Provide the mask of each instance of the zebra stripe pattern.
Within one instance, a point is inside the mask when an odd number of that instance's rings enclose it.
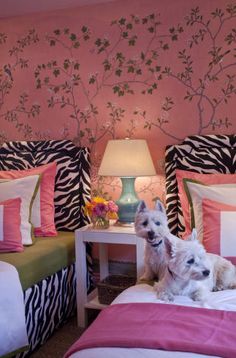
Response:
[[[55,221],[57,230],[72,231],[89,223],[89,219],[84,215],[83,207],[90,197],[90,159],[89,161],[90,152],[88,148],[82,147],[76,147],[70,140],[52,140],[48,141],[17,141],[4,143],[0,151],[0,170],[18,170],[27,169],[52,162],[57,162],[57,171],[55,185],[55,195],[54,199],[55,207]]]
[[[74,315],[76,311],[76,291],[75,270],[75,266],[73,263],[72,265],[50,276],[43,280],[38,284],[33,286],[25,291],[24,295],[26,314],[26,323],[28,336],[30,344],[29,351],[21,353],[16,356],[18,358],[29,357],[32,351],[40,347],[51,336],[55,329],[59,328],[64,323],[68,320],[68,318]]]
[[[207,135],[205,136],[192,136],[188,137],[180,144],[168,146],[166,149],[165,160],[166,186],[166,203],[169,226],[172,233],[179,236],[184,232],[184,221],[178,194],[177,180],[176,179],[175,170],[179,169],[208,174],[221,173],[236,173],[236,135]]]

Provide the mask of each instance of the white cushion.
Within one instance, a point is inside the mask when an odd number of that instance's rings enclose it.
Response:
[[[21,198],[21,208],[20,212],[21,216],[21,225],[20,229],[22,237],[22,243],[25,245],[32,245],[32,226],[30,221],[31,207],[38,188],[38,184],[40,176],[38,175],[34,175],[32,176],[28,176],[23,178],[0,182],[0,201],[2,201],[19,197]]]
[[[236,212],[230,211],[232,212],[221,211],[220,216],[220,220],[221,224],[220,229],[220,241],[221,255],[225,257],[232,257],[232,256],[236,257],[236,234],[235,236],[236,230]]]

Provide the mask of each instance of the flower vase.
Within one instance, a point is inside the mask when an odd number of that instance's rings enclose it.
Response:
[[[96,229],[108,229],[109,227],[109,219],[102,217],[93,217],[92,220],[93,228]]]

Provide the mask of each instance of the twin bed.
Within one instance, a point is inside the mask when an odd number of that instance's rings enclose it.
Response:
[[[37,237],[33,245],[24,247],[24,252],[0,253],[0,261],[13,265],[17,270],[19,274],[21,285],[24,291],[24,298],[26,321],[26,326],[29,343],[27,350],[18,354],[18,357],[28,356],[48,339],[55,329],[59,328],[70,317],[75,314],[76,306],[76,299],[74,230],[88,223],[88,218],[84,215],[83,207],[90,197],[90,165],[88,148],[77,148],[70,140],[52,141],[22,142],[13,142],[5,143],[0,149],[0,171],[23,170],[38,167],[50,163],[56,163],[56,170],[54,200],[55,212],[55,223],[58,235],[50,237]],[[89,290],[92,284],[91,271],[91,248],[88,244],[87,248],[89,269],[87,286]]]
[[[165,303],[158,301],[152,287],[146,284],[140,284],[131,287],[120,294],[109,307],[102,311],[98,317],[75,344],[67,351],[66,358],[100,358],[104,357],[121,358],[168,358],[179,357],[183,358],[212,357],[236,357],[236,290],[228,290],[216,292],[212,292],[206,302],[193,302],[190,298],[177,296],[174,303]],[[209,191],[206,196],[201,198],[201,222],[196,222],[203,234],[203,244],[211,252],[235,259],[236,255],[235,235],[236,207],[232,205],[236,200],[234,193],[234,188],[236,184],[236,135],[209,135],[207,136],[194,136],[186,138],[183,143],[168,147],[166,151],[166,206],[170,230],[173,234],[183,237],[188,223],[189,229],[193,223],[189,218],[193,214],[197,217],[199,208],[196,198],[199,193]],[[183,185],[179,182],[189,179],[194,185],[198,185],[195,195],[191,197],[190,205],[183,204]],[[225,216],[229,216],[231,220],[224,224]],[[227,235],[223,232],[227,225]],[[223,194],[228,191],[226,200]]]

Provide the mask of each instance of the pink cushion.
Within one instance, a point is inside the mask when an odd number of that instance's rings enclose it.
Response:
[[[19,252],[23,251],[23,247],[21,234],[20,227],[21,221],[20,212],[21,202],[21,198],[10,199],[2,202],[0,202],[0,252]]]
[[[233,248],[236,247],[236,237],[234,228],[235,224],[234,224],[236,216],[236,206],[234,206],[214,201],[207,199],[203,199],[202,203],[203,219],[203,244],[207,252],[223,256],[228,259],[234,264],[236,264],[236,250]]]
[[[203,184],[211,185],[212,184],[221,184],[236,183],[236,174],[221,174],[217,173],[211,174],[202,174],[189,171],[181,170],[177,169],[176,172],[176,177],[178,185],[178,189],[179,197],[182,209],[185,225],[185,234],[188,235],[191,233],[191,229],[190,214],[189,205],[186,193],[185,193],[183,181],[184,178],[189,179],[200,182]]]
[[[41,166],[25,170],[0,171],[0,179],[15,179],[39,174],[41,175],[40,188],[39,186],[40,203],[37,207],[33,205],[32,210],[32,215],[31,219],[34,226],[34,232],[35,236],[56,236],[57,234],[54,221],[54,190],[56,171],[56,163],[55,162],[47,164]],[[40,217],[40,224],[38,225],[34,223],[34,217],[38,216]],[[40,209],[40,212],[35,212]]]

